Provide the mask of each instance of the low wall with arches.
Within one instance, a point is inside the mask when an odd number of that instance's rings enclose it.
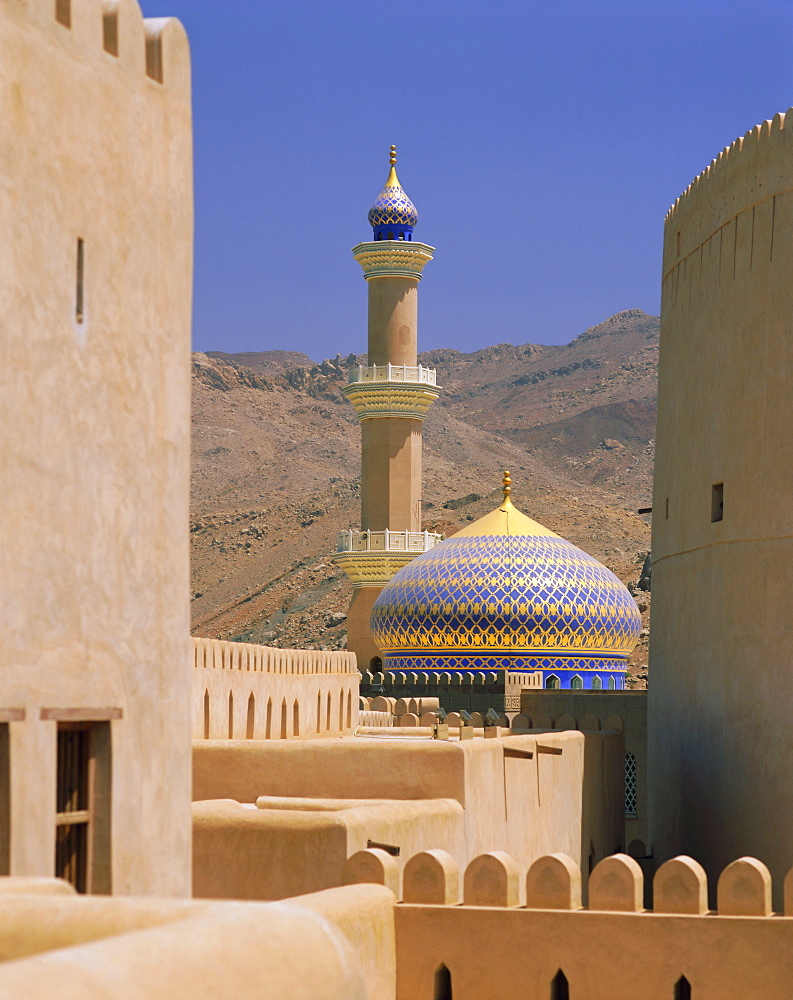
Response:
[[[793,968],[793,870],[784,881],[784,914],[772,914],[772,878],[766,866],[752,857],[740,858],[722,871],[714,888],[715,911],[708,910],[708,879],[702,866],[689,857],[675,857],[659,868],[653,880],[654,910],[644,910],[643,872],[636,861],[623,853],[604,858],[589,876],[588,900],[584,902],[582,874],[576,862],[562,853],[541,857],[525,868],[503,851],[479,855],[463,871],[445,850],[426,851],[409,858],[401,874],[392,856],[371,848],[349,857],[343,874],[346,884],[375,883],[388,886],[403,903],[395,908],[397,964],[397,1000],[473,1000],[497,996],[503,1000],[760,1000],[789,995]]]
[[[192,711],[192,735],[194,739],[288,739],[336,737],[353,733],[359,722],[359,674],[354,653],[285,649],[202,638],[193,638]]]

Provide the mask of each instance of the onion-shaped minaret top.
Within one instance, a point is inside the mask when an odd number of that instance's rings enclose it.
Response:
[[[374,240],[412,240],[413,228],[418,220],[418,213],[414,205],[403,189],[396,173],[396,145],[391,145],[390,150],[390,170],[385,186],[368,213],[368,220],[373,229]]]

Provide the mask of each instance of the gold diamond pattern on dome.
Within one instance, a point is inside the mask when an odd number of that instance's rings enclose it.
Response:
[[[636,643],[641,625],[640,613],[627,589],[606,567],[568,541],[554,536],[462,536],[449,539],[423,554],[397,573],[375,602],[371,619],[372,635],[384,654],[422,653],[429,655],[443,651],[492,652],[499,650],[535,654],[626,657]]]
[[[369,211],[368,220],[372,227],[388,225],[403,226],[414,226],[418,220],[418,214],[417,209],[405,192],[400,183],[397,176],[395,166],[392,164],[385,186]]]

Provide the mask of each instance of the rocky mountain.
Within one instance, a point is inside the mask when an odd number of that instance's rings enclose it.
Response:
[[[358,526],[360,435],[356,414],[341,393],[348,367],[366,358],[337,358],[317,364],[300,353],[281,351],[194,354],[192,529],[194,634],[291,646],[341,648],[351,588],[330,560],[338,531]],[[500,498],[501,469],[513,473],[513,499],[524,511],[601,559],[626,582],[636,583],[649,542],[649,520],[635,511],[651,503],[651,492],[659,320],[640,311],[628,309],[587,330],[566,346],[500,344],[469,354],[446,348],[421,354],[421,362],[436,368],[443,392],[424,425],[424,527],[449,533],[493,508]],[[633,657],[634,684],[641,686],[646,676],[646,634]],[[637,598],[646,618],[650,597],[640,592]]]

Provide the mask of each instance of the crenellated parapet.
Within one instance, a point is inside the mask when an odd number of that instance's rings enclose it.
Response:
[[[435,248],[419,242],[390,240],[374,242],[362,242],[353,247],[352,253],[363,269],[365,280],[383,277],[396,277],[411,278],[417,281],[421,279],[424,266],[431,260]]]
[[[742,212],[760,206],[793,187],[793,174],[790,152],[780,155],[777,147],[781,144],[793,150],[793,114],[791,109],[755,126],[722,150],[700,174],[696,176],[670,207],[665,220],[666,235],[663,270],[664,277],[681,261],[701,248],[704,241]],[[772,253],[770,220],[754,218],[753,226],[760,221],[769,233],[763,233],[763,246],[756,248],[758,261]]]
[[[6,18],[15,20],[20,29],[25,30],[25,26],[47,33],[51,41],[62,47],[62,55],[94,62],[108,73],[125,71],[143,81],[147,79],[174,91],[190,94],[190,61],[188,40],[182,26],[176,18],[144,18],[136,0],[30,0],[25,4],[15,4],[3,13]],[[131,76],[126,76],[125,86],[130,86]],[[107,61],[107,55],[115,61]]]
[[[772,913],[772,876],[763,862],[751,857],[740,858],[728,865],[717,878],[715,911],[708,908],[708,877],[702,865],[686,855],[671,859],[660,866],[652,878],[654,908],[644,908],[644,871],[636,860],[623,852],[606,857],[595,865],[588,878],[588,899],[584,900],[585,881],[577,863],[567,855],[558,853],[539,857],[524,869],[506,852],[494,851],[477,856],[462,870],[452,855],[442,850],[427,850],[404,860],[400,887],[390,886],[404,904],[499,907],[532,910],[592,911],[642,915],[647,918],[662,914],[696,916],[793,917],[793,868],[784,879],[784,913]],[[378,851],[362,850],[351,856],[345,866],[345,884],[368,881],[384,884]]]

